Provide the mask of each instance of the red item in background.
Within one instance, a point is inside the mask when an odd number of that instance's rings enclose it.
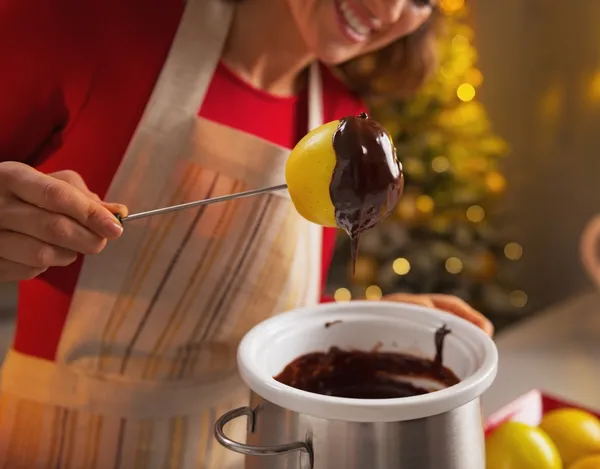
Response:
[[[539,425],[543,416],[552,410],[564,408],[575,408],[589,412],[600,418],[600,411],[595,411],[555,396],[551,395],[539,390],[532,390],[496,412],[486,419],[484,427],[486,437],[496,428],[506,422],[511,421],[518,421],[533,426]]]

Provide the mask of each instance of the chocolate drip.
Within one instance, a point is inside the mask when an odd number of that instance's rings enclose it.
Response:
[[[437,369],[441,370],[443,367],[443,354],[445,339],[447,335],[451,333],[451,331],[445,324],[435,332],[435,343],[436,353],[434,361],[434,365]]]
[[[374,226],[388,215],[395,206],[403,190],[403,178],[402,167],[397,158],[396,151],[389,133],[379,124],[363,113],[357,117],[349,117],[342,119],[333,137],[333,146],[336,157],[336,163],[330,185],[330,194],[333,205],[337,225],[348,233],[351,241],[351,258],[354,266],[358,252],[360,233]]]
[[[328,352],[315,352],[304,355],[291,362],[275,379],[284,384],[302,390],[319,394],[339,397],[369,399],[399,398],[429,393],[431,390],[411,384],[406,378],[424,378],[441,384],[446,388],[461,381],[451,370],[440,365],[443,352],[444,338],[450,331],[444,326],[435,333],[436,355],[434,360],[401,353],[370,351],[345,351],[333,346]]]

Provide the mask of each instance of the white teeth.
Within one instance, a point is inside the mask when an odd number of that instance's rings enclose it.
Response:
[[[352,32],[359,36],[359,39],[364,39],[370,32],[370,28],[361,21],[356,15],[348,4],[343,0],[339,0],[339,8],[345,21],[346,21]]]

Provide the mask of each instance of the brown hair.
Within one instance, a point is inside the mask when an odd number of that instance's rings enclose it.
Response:
[[[341,79],[355,92],[364,98],[377,97],[404,98],[417,91],[434,70],[437,64],[435,38],[437,29],[440,25],[438,16],[435,9],[430,18],[415,32],[396,41],[384,48],[364,56],[359,57],[337,67]]]

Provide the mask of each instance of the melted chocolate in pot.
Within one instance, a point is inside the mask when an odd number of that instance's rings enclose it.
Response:
[[[330,196],[334,206],[337,225],[350,235],[352,261],[354,266],[357,257],[360,235],[363,231],[373,227],[393,210],[403,190],[403,178],[402,167],[397,158],[396,151],[389,133],[379,124],[363,113],[357,117],[349,117],[342,119],[333,137],[333,146],[336,157],[336,163],[330,185]]]
[[[347,398],[378,399],[406,397],[429,393],[431,390],[416,386],[402,379],[407,377],[424,378],[440,383],[445,387],[452,386],[460,381],[452,371],[442,365],[444,339],[451,331],[445,325],[435,333],[436,355],[433,360],[400,353],[369,351],[345,351],[333,346],[328,352],[314,352],[299,357],[289,364],[275,379],[284,384],[302,390],[319,394]]]

